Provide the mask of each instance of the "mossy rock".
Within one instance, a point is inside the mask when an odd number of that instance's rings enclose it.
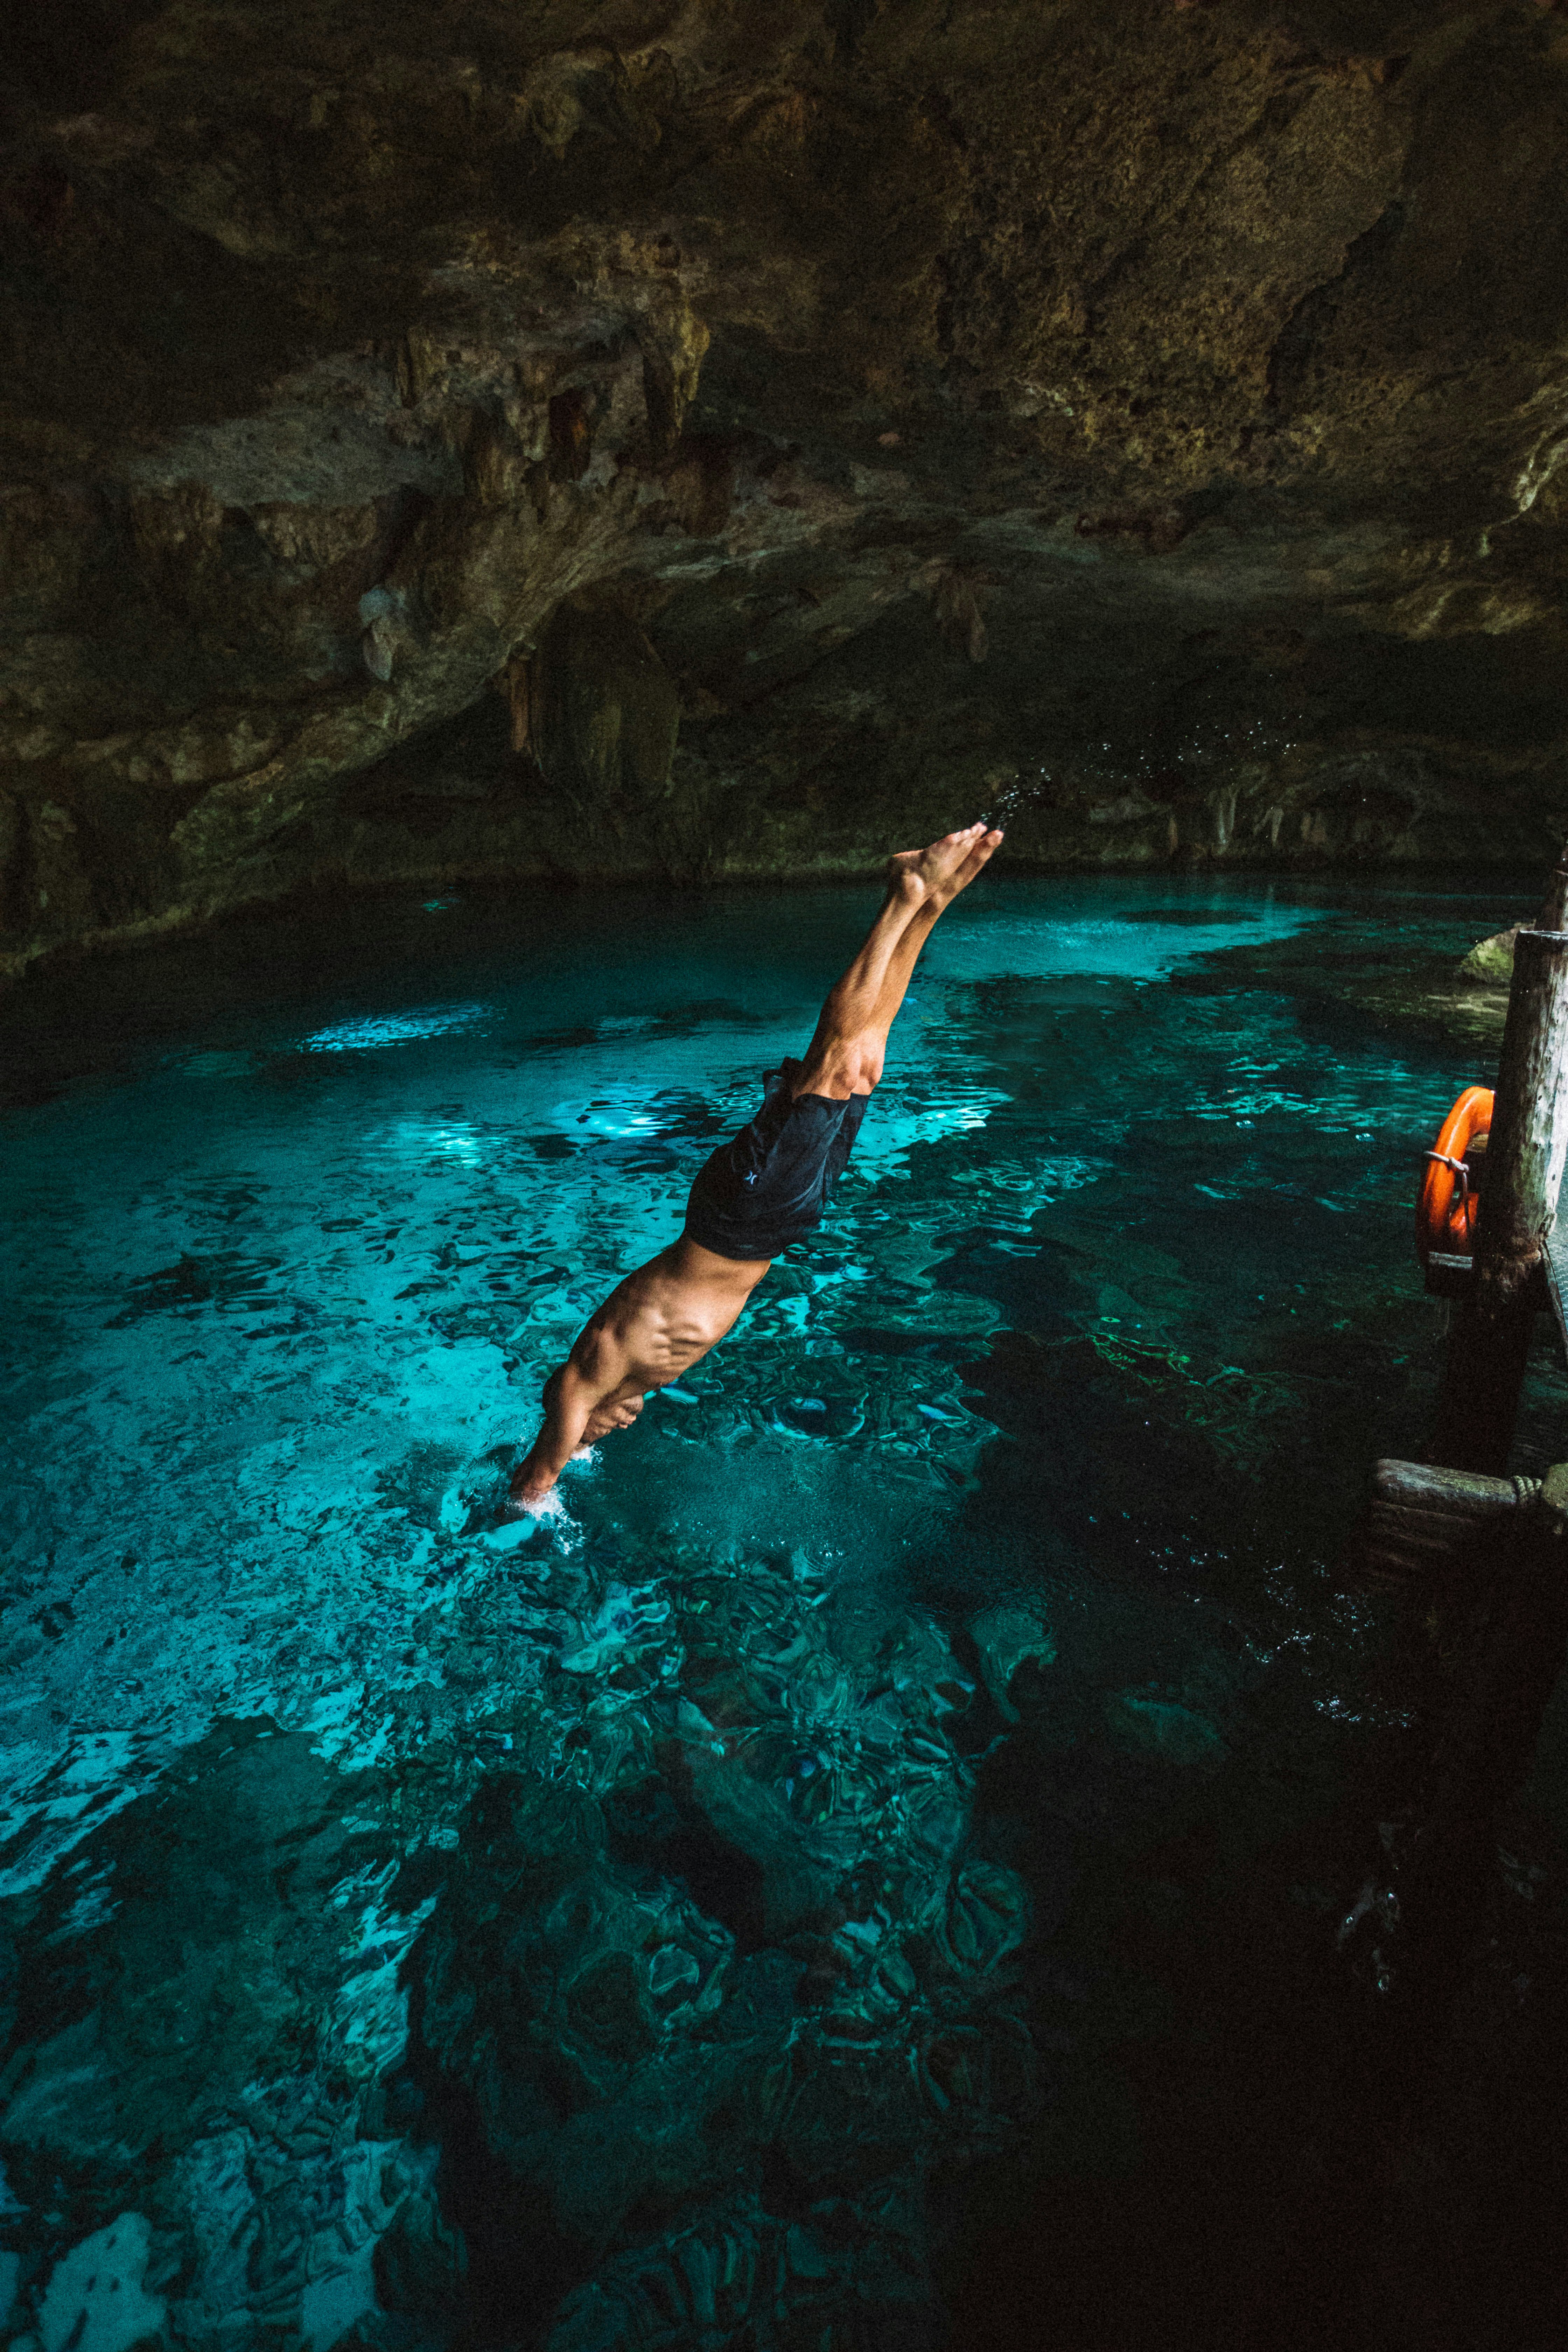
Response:
[[[1458,967],[1460,977],[1507,988],[1511,982],[1515,944],[1520,926],[1516,925],[1480,942],[1464,957]]]

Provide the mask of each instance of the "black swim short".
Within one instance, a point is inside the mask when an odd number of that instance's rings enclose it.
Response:
[[[751,1261],[775,1256],[813,1231],[825,1213],[833,1188],[847,1162],[870,1097],[859,1094],[841,1100],[807,1093],[792,1096],[789,1090],[802,1064],[787,1059],[782,1068],[765,1073],[763,1104],[749,1123],[713,1153],[698,1175],[689,1200],[685,1236],[722,1257]]]

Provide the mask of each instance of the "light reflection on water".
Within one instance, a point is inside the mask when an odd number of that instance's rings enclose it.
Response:
[[[1104,1945],[1131,1854],[1285,1767],[1331,1791],[1396,1706],[1378,1685],[1379,1618],[1325,1573],[1366,1458],[1420,1425],[1434,1327],[1407,1255],[1411,1170],[1469,1063],[1435,1036],[1388,1032],[1313,992],[1307,944],[1375,962],[1446,938],[1454,956],[1509,911],[1464,896],[995,881],[948,918],[921,974],[834,1216],[776,1271],[726,1346],[568,1475],[549,1522],[483,1525],[544,1373],[618,1274],[674,1237],[692,1172],[809,1026],[865,909],[837,892],[539,914],[511,934],[441,900],[438,973],[369,948],[360,988],[254,985],[7,1120],[5,1181],[15,1209],[4,1887],[19,1950],[17,2045],[5,2091],[26,2324],[89,2352],[130,2352],[92,2264],[120,2263],[124,2311],[181,2342],[443,2345],[522,2294],[552,2352],[629,2344],[940,2341],[941,2180],[1063,2132],[1075,2165],[1131,2161],[1058,2114],[1063,2069],[1112,2084],[1121,1977]]]
[[[422,1040],[471,1031],[485,1024],[488,1008],[481,1004],[429,1007],[394,1016],[361,1017],[316,1030],[300,1040],[300,1050],[316,1053],[381,1050]]]

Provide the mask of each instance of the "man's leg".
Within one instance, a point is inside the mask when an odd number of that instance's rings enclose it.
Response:
[[[795,1085],[795,1092],[817,1094],[838,1099],[871,1090],[880,1078],[889,1029],[905,995],[920,955],[941,913],[983,868],[1004,836],[978,824],[944,837],[923,851],[900,853],[889,861],[889,895],[861,950],[829,994]]]

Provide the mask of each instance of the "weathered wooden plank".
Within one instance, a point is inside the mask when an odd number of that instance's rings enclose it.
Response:
[[[1539,1482],[1527,1479],[1492,1476],[1431,1464],[1384,1456],[1373,1465],[1372,1492],[1380,1499],[1405,1507],[1438,1510],[1452,1517],[1488,1520],[1527,1505],[1539,1493]]]
[[[1543,1254],[1548,1297],[1564,1354],[1568,1356],[1568,1179],[1559,1192],[1556,1219],[1545,1236]]]
[[[1351,1538],[1347,1564],[1357,1572],[1391,1581],[1429,1583],[1435,1571],[1473,1560],[1500,1535],[1521,1525],[1521,1515],[1530,1512],[1540,1492],[1537,1481],[1493,1476],[1387,1457],[1374,1465],[1367,1502]]]

